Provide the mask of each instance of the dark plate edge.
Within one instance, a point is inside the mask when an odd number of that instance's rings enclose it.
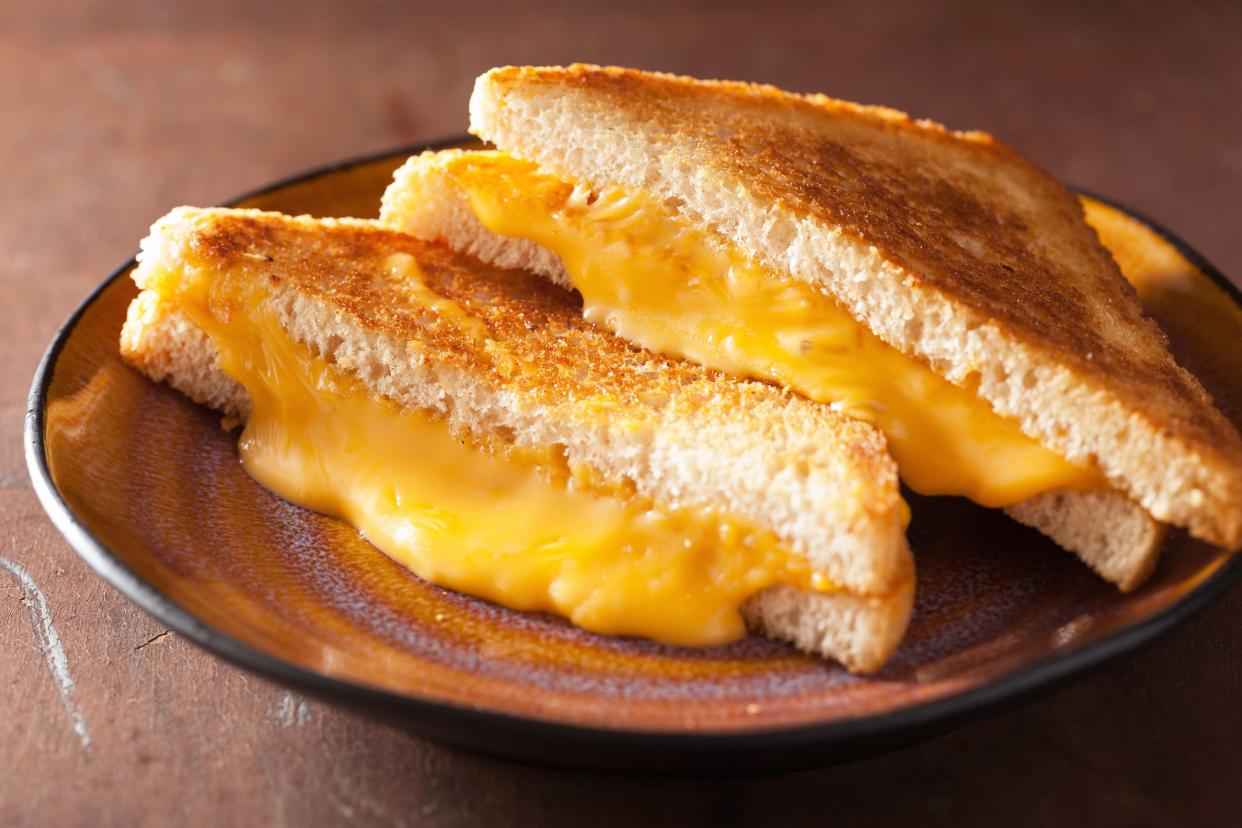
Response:
[[[157,591],[111,553],[74,515],[51,479],[44,438],[46,400],[57,358],[78,321],[97,298],[135,263],[133,258],[120,265],[85,298],[58,330],[36,369],[27,404],[23,439],[27,466],[37,497],[57,529],[93,570],[154,618],[202,648],[238,666],[320,698],[342,701],[354,710],[398,722],[414,719],[419,732],[447,744],[551,765],[646,772],[736,773],[811,766],[874,753],[919,739],[1103,665],[1165,633],[1207,606],[1242,577],[1242,555],[1235,555],[1214,574],[1167,609],[1083,647],[1057,654],[979,687],[953,696],[877,715],[822,724],[739,731],[662,731],[618,730],[572,724],[408,696],[311,672],[252,648],[205,625]],[[231,199],[226,206],[313,178],[398,155],[457,146],[476,139],[460,136],[368,154],[304,171]],[[1153,229],[1242,306],[1242,292],[1196,251],[1157,222],[1113,200],[1083,189],[1074,191],[1114,207]]]

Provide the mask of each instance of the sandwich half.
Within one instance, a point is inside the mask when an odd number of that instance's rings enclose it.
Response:
[[[1161,334],[1064,186],[1012,150],[983,133],[959,133],[888,110],[754,85],[578,65],[566,68],[501,68],[479,77],[471,102],[471,129],[499,151],[424,154],[399,170],[383,201],[381,222],[505,266],[528,268],[583,294],[586,317],[650,350],[682,356],[733,374],[770,380],[883,429],[906,483],[922,494],[965,496],[1036,527],[1125,590],[1140,584],[1153,568],[1167,523],[1228,549],[1242,542],[1242,441],[1194,377],[1175,363]]]
[[[900,641],[911,612],[914,580],[896,469],[876,428],[779,389],[643,350],[583,320],[580,299],[534,275],[501,268],[362,219],[323,220],[244,210],[178,208],[152,226],[133,277],[140,289],[121,334],[121,352],[130,364],[244,425],[238,451],[248,473],[275,493],[297,504],[346,519],[383,551],[428,581],[521,610],[553,612],[597,633],[641,636],[676,645],[710,645],[737,639],[750,627],[863,673],[879,669]]]

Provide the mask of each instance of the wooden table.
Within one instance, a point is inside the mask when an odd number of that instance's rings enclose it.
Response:
[[[851,764],[782,777],[727,780],[640,779],[548,771],[455,752],[305,700],[217,661],[162,628],[90,572],[45,519],[27,479],[20,438],[26,393],[36,361],[56,328],[91,287],[131,252],[151,221],[177,203],[209,204],[311,165],[464,129],[471,79],[490,65],[583,59],[762,81],[888,105],[1000,135],[1070,182],[1115,197],[1177,229],[1228,274],[1242,275],[1242,7],[1229,3],[1097,9],[1074,3],[901,4],[872,0],[855,8],[757,10],[746,4],[618,3],[601,12],[580,3],[525,9],[445,4],[422,13],[399,3],[366,2],[307,10],[305,3],[122,4],[97,0],[0,8],[0,246],[3,416],[0,428],[0,721],[0,824],[577,824],[599,821],[645,824],[806,822],[1035,825],[1087,822],[1235,824],[1242,819],[1242,591],[1236,591],[1153,647],[1054,693],[918,746]]]

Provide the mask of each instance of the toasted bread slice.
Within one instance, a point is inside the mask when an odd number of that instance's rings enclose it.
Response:
[[[741,380],[639,350],[583,321],[575,297],[534,275],[498,269],[434,244],[360,220],[321,220],[242,210],[179,208],[157,223],[143,246],[135,281],[143,288],[159,273],[237,274],[266,284],[268,311],[290,338],[363,384],[370,393],[436,416],[476,442],[561,451],[567,463],[661,503],[738,516],[768,531],[842,589],[823,592],[771,587],[750,597],[743,612],[754,627],[862,672],[877,669],[897,645],[909,618],[913,597],[913,571],[895,469],[879,432],[768,385]],[[150,377],[167,382],[196,400],[244,419],[250,408],[245,390],[221,370],[211,339],[178,308],[147,289],[134,301],[120,339],[123,356]],[[385,266],[395,253],[414,257],[425,286],[414,293]],[[443,299],[467,310],[469,319],[442,312]]]
[[[572,283],[560,259],[543,246],[523,238],[502,236],[489,231],[474,213],[467,195],[449,170],[467,154],[460,149],[427,153],[412,158],[398,170],[382,201],[381,222],[428,240],[437,240],[499,267],[528,270],[546,277],[555,283],[571,289]],[[1007,508],[1008,515],[1044,533],[1064,548],[1078,554],[1090,567],[1126,591],[1139,585],[1152,571],[1165,535],[1164,527],[1130,499],[1113,491],[1082,492],[1059,490],[1040,494]]]
[[[536,162],[570,181],[640,189],[664,200],[690,222],[710,228],[772,269],[824,290],[888,344],[925,361],[942,377],[977,391],[996,411],[1019,422],[1023,431],[1073,463],[1096,463],[1112,485],[1161,521],[1186,526],[1194,536],[1231,549],[1242,543],[1242,441],[1194,377],[1174,363],[1161,330],[1142,313],[1134,291],[1085,222],[1078,201],[1054,178],[985,133],[958,133],[895,111],[742,83],[712,81],[577,64],[567,68],[501,68],[479,78],[471,102],[471,130],[507,152]]]

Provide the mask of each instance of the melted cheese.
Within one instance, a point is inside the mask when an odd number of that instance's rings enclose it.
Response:
[[[219,349],[221,369],[245,388],[253,405],[238,446],[245,469],[264,486],[293,503],[347,520],[378,548],[428,581],[517,609],[553,612],[597,633],[641,636],[676,645],[709,645],[735,640],[746,632],[739,608],[750,595],[777,583],[826,593],[836,588],[780,544],[774,536],[723,516],[664,509],[634,495],[603,491],[583,469],[569,469],[559,460],[505,447],[492,451],[457,438],[443,422],[372,396],[359,382],[291,340],[265,311],[262,280],[218,275],[209,288],[189,275],[161,273],[148,282],[149,288],[187,313]],[[390,257],[391,277],[406,283],[410,298],[481,337],[486,328],[463,308],[427,289],[411,256]]]
[[[685,224],[654,198],[613,188],[598,194],[539,172],[535,166],[498,152],[466,153],[449,163],[448,173],[466,193],[476,215],[492,233],[535,241],[559,255],[572,283],[583,295],[586,317],[651,350],[686,357],[723,371],[775,381],[857,418],[871,421],[884,432],[905,483],[923,495],[962,495],[990,507],[1006,506],[1053,489],[1090,489],[1104,484],[1097,470],[1073,465],[1022,433],[1017,424],[996,414],[986,402],[878,339],[829,298],[799,281],[775,278],[740,253],[710,242],[706,234]]]

